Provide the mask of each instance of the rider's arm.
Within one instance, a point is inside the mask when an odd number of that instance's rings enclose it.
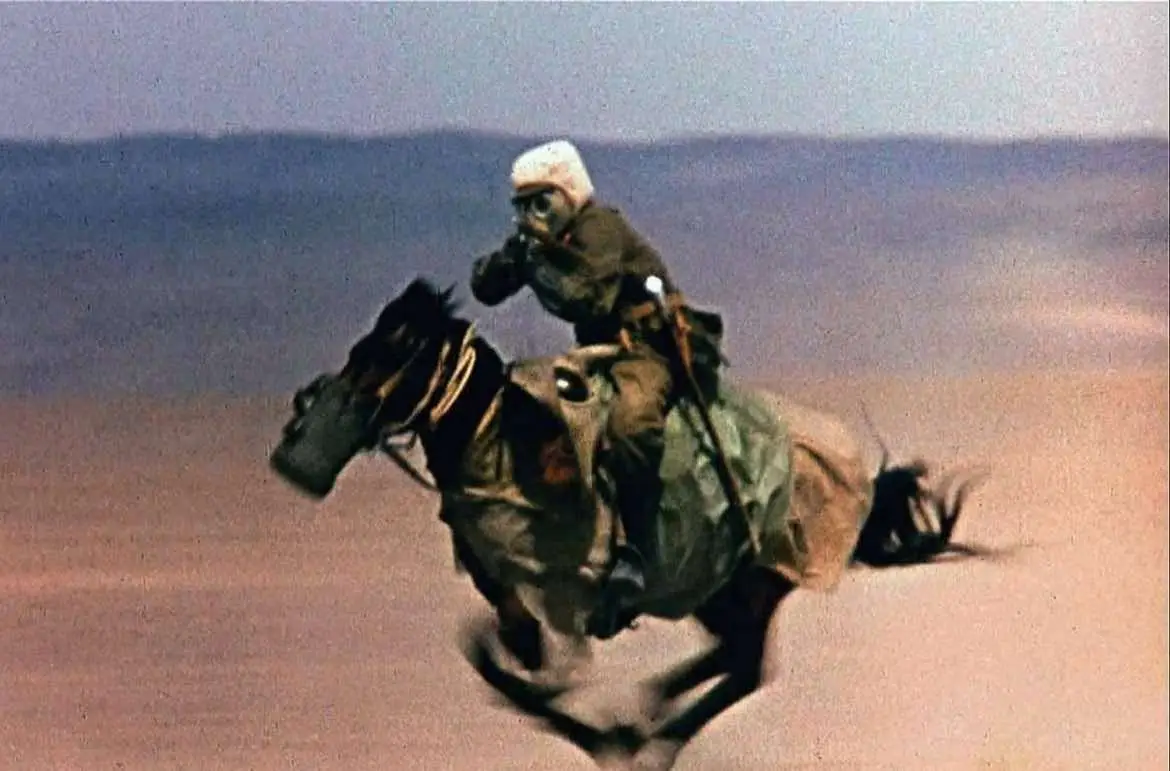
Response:
[[[470,285],[471,291],[476,300],[487,306],[497,305],[517,293],[525,284],[522,260],[527,247],[514,235],[501,249],[487,256],[476,259],[473,264]]]
[[[558,265],[559,289],[568,316],[575,322],[608,316],[613,310],[621,284],[624,235],[621,222],[602,211],[591,212],[582,216],[573,226],[568,244],[548,244],[540,247],[540,256]]]

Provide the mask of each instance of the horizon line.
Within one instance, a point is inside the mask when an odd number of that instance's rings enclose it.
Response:
[[[626,147],[667,146],[734,141],[796,141],[853,144],[891,142],[912,142],[961,145],[1002,146],[1057,143],[1094,144],[1141,142],[1158,142],[1170,145],[1170,134],[1120,132],[1116,134],[1051,133],[1009,137],[910,132],[889,132],[877,134],[789,132],[700,132],[682,133],[653,138],[628,139],[576,136],[569,132],[538,132],[524,133],[459,126],[438,126],[399,131],[367,133],[309,129],[248,129],[209,131],[176,129],[172,130],[119,132],[91,137],[43,136],[39,137],[8,136],[0,135],[0,145],[81,147],[139,141],[179,140],[227,141],[243,139],[280,138],[355,143],[373,143],[444,136],[476,138],[500,141],[526,141],[535,143],[564,137],[581,145],[599,147]]]

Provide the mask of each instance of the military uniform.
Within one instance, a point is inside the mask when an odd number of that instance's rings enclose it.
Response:
[[[684,377],[672,334],[643,287],[646,277],[656,276],[662,279],[667,296],[686,321],[685,350],[702,385],[713,386],[720,359],[721,320],[715,314],[696,312],[685,306],[658,252],[637,233],[617,209],[593,201],[591,183],[584,177],[586,193],[562,227],[540,239],[514,235],[497,251],[474,262],[470,287],[475,298],[485,305],[497,305],[528,286],[544,309],[573,325],[577,344],[621,343],[627,351],[611,368],[617,394],[607,424],[609,467],[617,478],[617,507],[628,542],[641,551],[633,556],[640,562],[643,555],[652,558],[654,524],[662,491],[658,470],[663,456],[665,418]]]

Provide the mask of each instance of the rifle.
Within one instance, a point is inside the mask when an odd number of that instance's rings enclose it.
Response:
[[[644,288],[653,299],[655,304],[672,333],[669,337],[674,344],[674,352],[681,364],[680,368],[685,374],[685,382],[715,450],[715,469],[729,503],[740,518],[755,556],[760,553],[760,544],[751,526],[736,483],[732,475],[724,448],[710,415],[705,399],[694,374],[690,357],[685,354],[686,342],[679,338],[687,332],[675,315],[677,311],[672,311],[666,299],[664,283],[658,276],[649,276],[644,283]]]

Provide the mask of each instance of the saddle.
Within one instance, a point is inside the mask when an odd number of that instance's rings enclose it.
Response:
[[[749,551],[779,525],[791,490],[790,446],[784,423],[748,393],[716,383],[714,397],[707,404],[723,442],[745,505],[751,512],[749,524],[729,504],[717,471],[714,446],[692,401],[683,396],[668,410],[665,454],[659,473],[664,490],[654,531],[658,546],[655,564],[646,566],[650,584],[658,584],[666,594],[686,594],[708,587],[711,571],[729,574]],[[523,419],[525,442],[538,438],[532,427],[542,423],[539,455],[545,484],[573,487],[597,510],[599,538],[605,537],[607,556],[618,541],[618,524],[611,507],[615,497],[603,442],[604,428],[614,391],[607,375],[608,366],[624,353],[616,344],[577,347],[564,355],[516,362],[511,373],[512,387],[524,393],[535,413],[543,413],[548,420]]]

